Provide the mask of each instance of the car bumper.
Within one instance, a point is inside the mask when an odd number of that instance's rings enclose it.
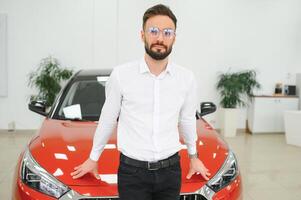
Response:
[[[207,200],[242,200],[242,188],[241,177],[239,174],[234,181],[223,189],[215,193],[211,190],[206,185],[201,189],[194,193],[185,194],[181,194],[181,199],[186,199],[189,197],[194,199]],[[36,200],[40,199],[47,200],[52,200],[56,199],[41,193],[32,189],[24,184],[19,178],[15,176],[16,184],[14,184],[12,198],[14,200]],[[89,198],[105,200],[107,199],[103,196],[96,196],[98,197],[92,196],[82,195],[78,193],[73,190],[71,190],[61,197],[60,200],[80,200],[84,199],[88,200]],[[87,187],[85,190],[85,187],[80,187],[81,191],[86,191],[86,193],[95,193],[90,190],[100,190],[96,187]],[[111,196],[106,198],[109,199],[119,199],[115,196]],[[186,196],[186,198],[183,197]]]

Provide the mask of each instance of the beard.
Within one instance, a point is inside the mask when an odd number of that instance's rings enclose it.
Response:
[[[148,55],[155,60],[162,60],[166,58],[171,52],[172,51],[172,47],[171,45],[169,49],[166,45],[165,46],[162,42],[161,44],[157,42],[157,43],[150,45],[145,41],[145,50]],[[159,49],[157,51],[153,51],[152,49],[154,45],[159,45],[163,47],[164,47],[165,51],[164,52],[160,52],[163,50]]]

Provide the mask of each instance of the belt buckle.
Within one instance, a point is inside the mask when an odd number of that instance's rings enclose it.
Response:
[[[147,165],[147,169],[152,171],[160,169],[160,165],[159,164],[161,163],[152,162],[148,162]],[[158,164],[157,165],[157,167],[152,167],[151,164]],[[154,166],[155,165],[153,165],[153,166]]]

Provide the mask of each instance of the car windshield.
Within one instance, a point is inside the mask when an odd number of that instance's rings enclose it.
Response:
[[[62,103],[60,102],[57,114],[55,118],[64,120],[87,121],[98,121],[100,116],[101,110],[105,101],[105,89],[106,77],[101,77],[101,79],[98,78],[94,80],[78,80],[73,82],[71,86],[64,97],[64,99],[61,99]]]

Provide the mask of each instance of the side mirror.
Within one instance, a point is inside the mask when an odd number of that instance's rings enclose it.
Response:
[[[216,111],[216,105],[214,103],[210,102],[202,102],[200,106],[200,111],[199,116],[201,117],[214,112]]]
[[[33,100],[35,101],[31,101],[28,105],[29,110],[30,110],[41,115],[46,116],[49,114],[46,111],[46,105],[45,101],[41,100],[36,100],[38,101]]]

